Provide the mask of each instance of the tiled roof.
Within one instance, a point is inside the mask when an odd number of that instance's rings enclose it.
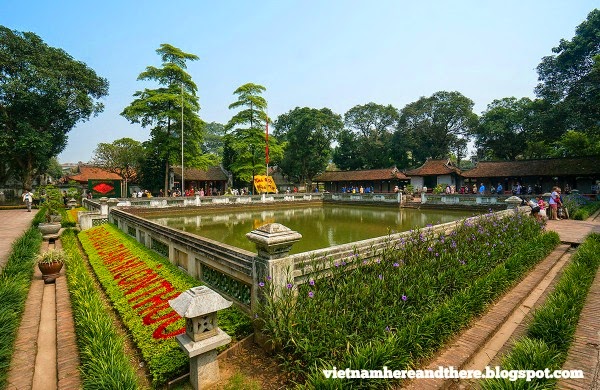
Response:
[[[388,168],[384,169],[363,170],[349,171],[327,171],[316,177],[314,181],[323,182],[359,181],[388,180],[392,179],[403,180],[409,180],[406,176],[396,168]]]
[[[84,165],[80,165],[78,174],[68,176],[68,180],[72,180],[76,181],[80,183],[87,183],[88,180],[122,180],[121,176],[115,173],[111,172],[99,167]]]
[[[202,171],[201,169],[184,167],[184,180],[205,181],[227,181],[228,178],[224,171],[218,166],[214,166]],[[180,181],[181,177],[181,166],[172,166],[172,171],[173,169],[175,179]]]
[[[530,160],[502,161],[484,161],[478,162],[477,166],[470,170],[463,172],[463,177],[473,178],[511,176],[543,176],[590,175],[600,175],[600,156],[594,156],[592,157],[568,158],[561,158]]]
[[[461,173],[460,169],[454,166],[450,160],[446,159],[440,160],[436,160],[430,159],[425,162],[421,167],[411,170],[405,172],[406,176],[421,176],[442,175],[446,175],[454,173],[460,175]]]

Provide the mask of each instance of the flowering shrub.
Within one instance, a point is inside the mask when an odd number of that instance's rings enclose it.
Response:
[[[381,357],[384,366],[387,362],[382,356],[398,358],[394,367],[399,369],[428,353],[449,337],[509,285],[519,274],[507,273],[505,267],[507,259],[514,254],[527,255],[527,260],[512,260],[517,268],[540,259],[559,242],[556,235],[542,243],[537,242],[544,227],[528,216],[520,214],[501,219],[494,214],[488,214],[476,222],[468,219],[449,234],[434,233],[431,229],[413,231],[410,235],[382,251],[375,260],[365,261],[357,254],[331,267],[331,277],[323,278],[309,277],[309,282],[279,294],[280,300],[271,299],[275,292],[269,281],[263,281],[267,298],[260,312],[264,330],[281,350],[285,360],[303,377],[311,367],[316,373],[315,362],[323,362],[324,367],[376,368],[370,354]],[[544,252],[532,254],[528,249],[535,242]],[[323,383],[310,382],[307,386],[319,388]],[[471,301],[464,296],[471,288],[473,296]],[[485,297],[485,303],[479,304],[480,297]]]
[[[95,273],[124,322],[131,332],[134,340],[147,363],[155,384],[161,384],[184,371],[188,365],[188,359],[179,348],[174,336],[185,332],[185,321],[168,305],[168,300],[174,299],[182,292],[201,283],[197,280],[179,270],[165,259],[147,249],[112,225],[106,224],[79,233],[79,237]],[[247,335],[251,324],[236,308],[230,308],[219,313],[220,325],[226,332],[233,328],[235,338]]]

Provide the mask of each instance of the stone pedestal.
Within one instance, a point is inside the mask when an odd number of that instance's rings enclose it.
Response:
[[[504,201],[507,203],[507,209],[510,210],[514,209],[516,211],[521,204],[522,203],[522,199],[518,197],[513,195]]]
[[[108,205],[108,199],[107,197],[103,197],[99,199],[100,205],[100,211],[101,215],[108,215],[108,210],[109,212]]]
[[[198,286],[184,292],[174,299],[169,301],[169,305],[181,316],[186,319],[186,333],[176,337],[177,341],[190,360],[190,383],[195,390],[206,388],[219,380],[219,369],[216,349],[231,342],[231,338],[217,326],[217,311],[231,306],[232,302],[228,301],[206,286]]]
[[[206,388],[220,379],[216,348],[227,344],[231,342],[231,337],[218,328],[217,335],[197,342],[194,342],[187,334],[179,335],[176,338],[179,345],[190,359],[190,383],[195,390]]]
[[[293,244],[301,239],[302,235],[278,223],[272,223],[260,227],[246,234],[247,239],[255,243],[258,255],[254,260],[255,264],[254,268],[255,272],[254,279],[256,285],[267,280],[271,281],[275,287],[285,287],[294,270],[293,260],[287,258]]]

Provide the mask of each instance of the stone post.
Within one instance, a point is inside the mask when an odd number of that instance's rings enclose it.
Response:
[[[251,242],[255,243],[258,253],[254,260],[253,272],[255,285],[261,282],[268,280],[276,287],[284,287],[288,283],[289,277],[293,275],[294,267],[293,260],[288,258],[289,252],[293,244],[301,239],[302,235],[278,223],[271,223],[260,227],[246,234],[246,236]]]
[[[522,199],[518,197],[513,195],[504,201],[507,203],[507,209],[510,210],[514,209],[516,211],[522,202]]]
[[[255,243],[258,253],[253,262],[253,282],[251,298],[251,307],[254,312],[259,302],[261,291],[259,287],[259,283],[272,283],[276,295],[272,298],[277,299],[277,292],[282,290],[293,277],[294,269],[294,261],[288,256],[293,244],[301,239],[302,235],[278,223],[271,223],[260,227],[246,234],[246,236],[251,242]],[[254,337],[255,342],[268,351],[275,348],[263,334],[257,321],[254,325],[255,330]]]
[[[101,215],[108,215],[108,210],[109,212],[108,205],[108,199],[107,197],[103,197],[99,199],[101,205],[100,210]]]
[[[217,318],[217,311],[230,307],[233,302],[225,300],[222,296],[205,286],[199,286],[186,291],[174,299],[169,301],[169,305],[181,316],[185,318],[186,324],[186,333],[176,336],[177,342],[190,359],[190,383],[195,390],[204,389],[219,380],[219,369],[216,348],[231,343],[231,337],[218,327]]]

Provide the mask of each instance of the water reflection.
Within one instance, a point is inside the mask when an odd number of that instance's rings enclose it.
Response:
[[[398,232],[433,224],[448,222],[474,214],[470,212],[451,210],[424,210],[338,205],[326,205],[321,206],[304,206],[300,208],[289,208],[278,210],[258,210],[203,212],[195,215],[149,217],[149,219],[163,225],[175,228],[244,249],[254,251],[254,245],[246,239],[245,234],[267,223],[278,222],[303,235],[303,239],[292,247],[292,254],[386,235],[391,231]]]

